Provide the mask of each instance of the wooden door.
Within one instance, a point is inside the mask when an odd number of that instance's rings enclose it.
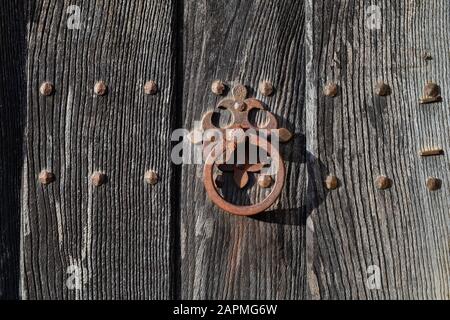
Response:
[[[1,12],[0,42],[1,81],[0,106],[1,151],[0,252],[0,298],[47,299],[450,299],[449,230],[448,111],[446,102],[450,86],[446,77],[448,54],[446,47],[449,1],[435,1],[276,0],[134,0],[26,0],[8,1]],[[280,124],[295,134],[292,140],[280,148],[287,168],[285,187],[278,202],[265,213],[252,217],[235,217],[217,208],[206,195],[202,180],[203,165],[175,165],[170,158],[175,142],[170,140],[175,129],[194,130],[205,112],[212,110],[223,96],[214,95],[210,88],[214,80],[224,81],[226,97],[234,85],[243,84],[278,117]],[[428,81],[439,84],[443,102],[422,105],[418,102]],[[230,199],[238,203],[259,199],[258,190],[248,189],[245,194],[228,190]],[[275,87],[273,95],[263,96],[258,88],[261,81],[270,81]],[[444,155],[424,158],[418,152],[432,148],[443,149]],[[323,95],[326,84],[336,83],[338,89],[336,97]],[[441,183],[439,190],[429,191],[426,179],[436,177]],[[338,189],[329,190],[324,182],[330,175],[338,178]],[[387,95],[377,95],[374,87],[382,81],[390,89]],[[380,191],[376,179],[385,175],[392,185]],[[41,172],[53,173],[55,180],[43,185]],[[144,179],[149,170],[158,174],[155,185]],[[91,175],[104,174],[104,183],[96,187]],[[107,88],[105,94],[96,94],[94,87],[101,81]],[[145,88],[153,80],[158,90],[150,95]],[[43,82],[53,85],[47,95],[40,91]]]
[[[201,166],[182,166],[180,214],[181,297],[189,299],[303,299],[306,294],[305,226],[307,169],[304,130],[305,53],[303,48],[304,42],[304,4],[300,1],[185,1],[183,36],[183,71],[184,80],[182,104],[185,109],[181,122],[185,128],[192,129],[203,113],[214,108],[220,98],[211,93],[211,83],[219,78],[230,88],[237,83],[242,83],[254,91],[254,95],[263,100],[271,111],[280,117],[281,125],[296,133],[295,139],[284,149],[284,157],[287,162],[287,182],[280,202],[270,212],[255,218],[241,218],[222,213],[207,198],[204,191]],[[263,97],[258,91],[258,83],[265,80],[271,81],[277,89],[271,97]],[[236,192],[232,201],[243,201],[241,193]]]
[[[339,190],[323,195],[325,200],[310,216],[313,233],[312,261],[314,287],[313,296],[324,299],[449,299],[450,272],[449,257],[449,164],[448,159],[449,141],[446,133],[449,129],[448,95],[450,87],[445,72],[449,56],[444,45],[448,23],[446,17],[449,7],[448,1],[346,1],[311,1],[311,10],[316,13],[308,35],[311,39],[312,57],[308,70],[308,118],[316,124],[308,149],[321,159],[328,171],[340,178],[342,186]],[[429,82],[436,82],[441,88],[443,103],[420,104],[419,99],[424,96],[424,87]],[[340,88],[338,97],[330,99],[321,95],[321,89],[327,82],[337,82]],[[386,190],[377,190],[376,181],[379,176],[387,176],[392,182],[392,187]],[[420,157],[420,151],[441,147],[445,154],[437,157]],[[427,179],[432,177],[442,180],[442,187],[436,191],[427,190]],[[391,88],[388,96],[378,96],[374,88],[381,81]],[[371,290],[366,281],[376,271],[380,276],[380,285]],[[379,23],[371,23],[370,18],[380,19]],[[320,191],[321,178],[316,183]]]
[[[24,299],[167,299],[174,296],[175,253],[173,244],[177,210],[170,198],[177,189],[175,173],[170,158],[171,146],[169,142],[175,119],[175,84],[174,17],[178,15],[175,1],[81,1],[69,3],[81,8],[81,25],[79,29],[68,29],[67,24],[68,1],[35,1],[29,17],[29,44],[27,60],[27,90],[28,104],[26,138],[27,148],[24,161],[22,224],[23,265],[21,294]],[[49,170],[56,175],[56,182],[46,187],[39,183],[38,176],[42,170]],[[152,188],[143,181],[146,170],[157,170],[162,180]],[[99,188],[93,186],[89,179],[95,171],[107,174],[107,183]],[[53,95],[44,98],[39,92],[41,82],[51,81],[56,89]],[[143,85],[151,79],[159,85],[159,95],[144,95]],[[109,89],[105,97],[94,94],[94,85],[103,80]]]

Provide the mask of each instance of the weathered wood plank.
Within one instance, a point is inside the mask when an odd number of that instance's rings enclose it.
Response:
[[[313,298],[332,299],[450,299],[449,228],[449,186],[450,112],[447,103],[450,93],[448,49],[445,44],[449,42],[449,2],[444,0],[430,1],[323,1],[308,1],[308,11],[317,13],[311,16],[306,37],[313,48],[308,73],[308,126],[308,149],[325,163],[326,169],[316,176],[317,190],[323,190],[323,177],[329,173],[337,175],[343,184],[340,189],[326,195],[326,201],[313,211],[308,224],[308,239],[310,292]],[[441,85],[444,103],[420,106],[419,101],[426,81],[435,81]],[[381,30],[368,29],[366,10],[369,5],[378,5],[381,10]],[[379,266],[381,273],[381,290],[370,290],[366,284],[369,266]],[[435,146],[442,147],[446,152],[444,156],[424,159],[417,155],[421,149]],[[340,87],[339,96],[333,99],[324,97],[321,90],[330,81],[336,81]],[[378,175],[385,175],[393,179],[393,187],[385,191],[376,190],[374,181]],[[373,87],[381,79],[391,86],[392,94],[387,97],[375,96]],[[428,192],[425,182],[430,175],[443,179],[443,189],[437,192]],[[427,50],[433,59],[426,62],[421,56]]]
[[[170,137],[174,120],[173,105],[174,44],[173,21],[176,1],[159,0],[118,1],[59,1],[37,0],[30,16],[29,45],[27,72],[28,110],[26,133],[27,152],[25,160],[22,215],[23,223],[23,265],[22,296],[28,299],[129,299],[170,298],[175,295],[171,273],[173,255],[171,250],[173,213],[171,200],[173,173],[170,157]],[[67,29],[68,5],[78,5],[81,10],[81,28],[76,30]],[[93,171],[102,171],[108,175],[107,184],[95,189],[89,181]],[[40,185],[37,178],[42,169],[50,170],[56,174],[56,182],[47,186]],[[144,172],[152,168],[160,174],[161,182],[153,187],[144,183]],[[53,82],[57,91],[52,97],[39,96],[39,86],[44,80]],[[155,96],[144,96],[143,85],[148,80],[155,80],[161,91]],[[107,96],[99,97],[94,94],[94,84],[101,79],[109,86]],[[82,284],[77,288],[76,275]]]
[[[17,299],[19,295],[19,279],[20,273],[19,268],[20,216],[20,195],[22,156],[22,143],[24,119],[26,101],[25,78],[26,46],[26,1],[5,1],[0,12],[0,151],[0,266],[0,299]]]
[[[303,134],[304,112],[303,103],[305,87],[303,37],[304,15],[302,1],[229,1],[187,0],[184,9],[183,48],[184,87],[183,94],[183,123],[185,128],[192,129],[203,113],[214,108],[219,99],[211,93],[211,84],[216,79],[221,79],[230,87],[239,82],[256,91],[261,80],[268,80],[274,83],[276,91],[273,97],[263,98],[258,91],[251,93],[268,104],[268,109],[280,117],[281,123],[296,133],[295,141],[284,147],[287,164],[287,184],[281,200],[270,213],[256,218],[240,218],[228,215],[214,206],[206,196],[201,178],[203,166],[183,166],[181,189],[181,297],[188,299],[300,299],[305,296],[305,216],[306,170]],[[257,193],[238,192],[235,188],[229,191],[238,204],[259,198]]]

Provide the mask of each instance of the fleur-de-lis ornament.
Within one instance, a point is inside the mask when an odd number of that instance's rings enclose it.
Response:
[[[249,173],[260,173],[264,166],[265,165],[260,163],[258,164],[249,164],[235,165],[231,165],[223,164],[218,166],[221,171],[225,173],[233,173],[234,182],[241,189],[245,188],[248,184],[250,179],[249,177]]]

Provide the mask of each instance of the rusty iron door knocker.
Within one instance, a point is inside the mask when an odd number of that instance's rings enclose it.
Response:
[[[271,143],[274,131],[281,142],[286,142],[293,136],[285,129],[278,129],[278,121],[273,114],[265,110],[262,102],[253,98],[247,98],[247,88],[242,85],[238,85],[232,89],[233,98],[225,99],[219,102],[217,108],[229,110],[232,117],[232,123],[225,128],[220,128],[214,125],[212,120],[214,112],[212,111],[205,114],[202,121],[202,128],[204,132],[211,130],[220,133],[217,140],[214,135],[204,143],[204,147],[206,159],[203,180],[206,191],[212,202],[225,211],[232,214],[242,216],[251,216],[264,212],[274,204],[280,196],[285,182],[285,164],[277,148]],[[270,194],[261,202],[251,205],[236,205],[227,201],[221,196],[214,174],[216,166],[220,171],[233,173],[235,184],[242,189],[248,184],[248,173],[260,173],[265,168],[265,163],[252,163],[234,164],[226,163],[237,149],[239,143],[247,143],[251,146],[261,149],[269,156],[273,166],[275,163],[274,182]],[[267,123],[261,127],[252,124],[249,119],[249,113],[254,109],[266,111]],[[266,138],[254,134],[264,129],[268,133]]]

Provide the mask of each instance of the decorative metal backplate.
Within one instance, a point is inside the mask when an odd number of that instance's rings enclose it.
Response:
[[[248,117],[252,110],[265,110],[263,103],[255,98],[248,98],[248,89],[242,85],[236,85],[232,91],[233,97],[222,100],[218,103],[217,108],[229,110],[232,116],[232,123],[223,129],[213,125],[213,117],[214,111],[209,112],[204,115],[202,122],[202,131],[214,130],[219,132],[220,139],[211,139],[204,144],[204,150],[207,150],[204,172],[204,184],[209,198],[219,207],[229,213],[242,216],[249,216],[258,214],[270,208],[279,197],[284,186],[285,174],[285,164],[278,150],[272,143],[272,137],[275,132],[281,142],[288,140],[293,136],[285,129],[278,129],[278,121],[272,113],[266,111],[267,123],[260,127],[252,124]],[[270,156],[271,162],[276,164],[274,184],[270,193],[264,200],[256,204],[243,206],[233,204],[227,201],[220,195],[219,188],[214,177],[215,167],[225,173],[232,173],[236,184],[241,189],[247,186],[249,179],[249,173],[260,174],[267,163],[249,163],[246,156],[245,163],[233,164],[228,162],[240,144],[248,144],[265,151]],[[257,133],[264,129],[265,137]]]

